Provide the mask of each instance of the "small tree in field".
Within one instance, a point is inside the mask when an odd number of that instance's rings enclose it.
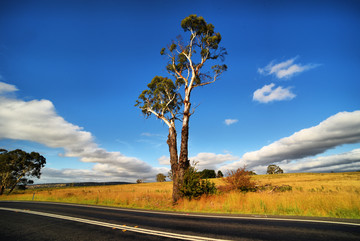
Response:
[[[160,173],[156,175],[156,181],[159,182],[164,182],[166,180],[166,176],[164,174]]]
[[[269,165],[267,168],[267,174],[280,174],[284,173],[283,171],[279,166],[275,165]]]
[[[168,61],[166,68],[171,78],[159,76],[155,76],[144,91],[139,96],[135,106],[139,107],[146,117],[153,115],[164,122],[169,128],[167,143],[169,147],[170,160],[173,184],[173,203],[185,195],[180,189],[183,182],[185,173],[190,166],[188,156],[189,120],[194,111],[191,107],[190,95],[195,88],[208,85],[215,82],[227,68],[227,66],[214,63],[210,67],[206,63],[223,60],[226,53],[225,49],[219,46],[222,39],[220,33],[215,33],[213,25],[206,22],[203,17],[195,15],[190,15],[181,21],[181,27],[188,35],[185,41],[180,37],[173,41],[165,48],[161,49],[160,54],[166,57]],[[178,153],[177,138],[177,133],[175,123],[176,119],[182,122],[181,134],[180,153]]]
[[[216,177],[217,178],[222,178],[224,176],[221,170],[218,170]]]

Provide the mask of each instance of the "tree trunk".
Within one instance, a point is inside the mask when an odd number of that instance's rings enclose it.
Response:
[[[5,186],[1,186],[0,193],[0,195],[2,195],[5,189]]]
[[[179,181],[182,182],[183,180],[184,175],[185,171],[189,168],[190,164],[188,157],[188,148],[189,128],[189,116],[184,114],[184,120],[181,135],[181,142],[179,160]]]
[[[8,195],[13,191],[17,184],[16,182],[11,188],[9,192],[6,194]]]
[[[22,178],[26,175],[24,174],[30,170],[30,167],[24,170],[22,175],[20,175],[13,185],[10,190],[7,194],[8,195],[12,192],[21,179]]]
[[[170,159],[171,169],[173,181],[173,192],[172,196],[174,205],[181,197],[181,194],[179,188],[180,183],[178,178],[179,176],[179,166],[178,162],[177,145],[177,135],[175,127],[175,123],[172,123],[172,125],[169,129],[169,133],[167,143],[169,147]]]
[[[189,168],[190,164],[188,157],[188,148],[189,128],[190,110],[191,106],[190,99],[190,95],[191,89],[187,88],[185,93],[184,106],[183,122],[181,136],[181,142],[179,159],[178,164],[179,162],[178,180],[181,184],[182,183],[184,179],[184,175],[187,169]]]

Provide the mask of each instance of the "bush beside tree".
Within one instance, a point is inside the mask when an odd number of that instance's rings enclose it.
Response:
[[[206,179],[202,179],[201,173],[197,172],[195,166],[190,166],[185,172],[183,181],[180,186],[180,191],[183,196],[190,200],[199,198],[203,195],[205,195],[216,194],[217,190],[215,184]]]

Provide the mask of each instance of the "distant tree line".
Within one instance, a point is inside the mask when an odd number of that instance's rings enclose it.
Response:
[[[207,169],[201,170],[203,171],[197,171],[195,168],[195,172],[200,175],[198,176],[202,179],[217,178],[221,178],[224,176],[221,170],[218,170],[216,173],[215,170]],[[165,174],[160,173],[156,175],[156,181],[158,182],[162,182],[166,181],[166,177],[170,179],[168,180],[173,180],[172,177],[172,173],[173,172],[169,171],[167,176],[163,175]],[[194,170],[193,171],[194,173]]]
[[[196,180],[204,179],[219,178],[224,178],[224,176],[221,170],[216,171],[211,169],[203,169],[202,171],[198,171],[195,167],[196,163],[193,168],[190,171],[190,175],[193,179],[195,177]],[[258,175],[253,171],[249,171],[245,170],[245,167],[239,169],[235,171],[228,171],[227,176],[227,177],[231,176],[233,177],[237,175],[241,176],[241,177],[245,176]],[[267,167],[267,174],[281,174],[285,172],[279,167],[279,166],[272,164]],[[162,182],[166,181],[166,177],[173,181],[172,177],[172,173],[173,172],[169,171],[167,176],[161,173],[160,173],[156,175],[156,181],[158,182]],[[136,181],[141,184],[144,180],[140,179]],[[226,180],[230,180],[228,177]],[[186,192],[184,195],[187,196]],[[250,186],[249,190],[250,188],[251,190],[251,184]],[[242,187],[238,189],[243,189]]]

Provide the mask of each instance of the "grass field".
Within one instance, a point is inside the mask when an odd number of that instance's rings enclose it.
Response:
[[[111,186],[53,188],[22,191],[24,192],[0,196],[0,200],[32,200],[35,191],[34,200],[100,205],[158,210],[190,212],[224,213],[241,214],[280,215],[312,216],[325,217],[360,219],[360,171],[352,173],[311,173],[268,175],[256,175],[251,178],[260,185],[270,184],[274,186],[291,185],[293,190],[285,192],[270,192],[270,191],[242,193],[238,192],[232,192],[202,197],[198,200],[190,200],[184,199],[174,206],[171,201],[172,187],[172,182],[132,184]],[[212,179],[218,185],[223,185],[222,179]]]

